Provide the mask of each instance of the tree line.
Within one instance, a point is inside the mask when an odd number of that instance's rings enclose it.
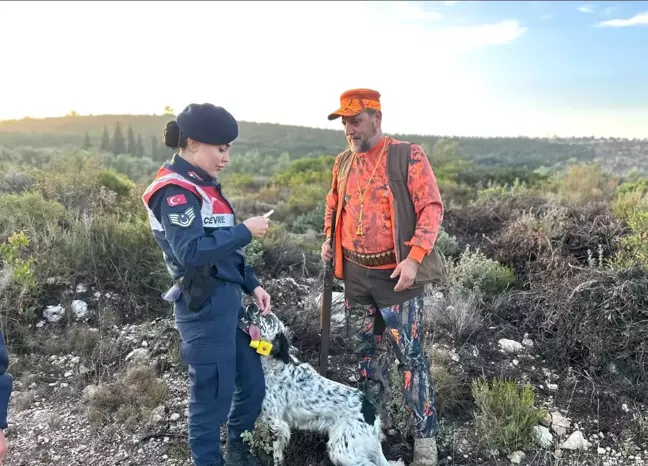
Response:
[[[145,147],[143,138],[141,133],[138,133],[136,138],[132,125],[128,124],[125,136],[120,121],[116,122],[111,135],[108,128],[108,125],[104,125],[103,133],[97,144],[93,143],[91,136],[86,130],[84,133],[84,141],[81,148],[88,150],[94,147],[98,147],[101,151],[111,153],[115,155],[122,154],[129,154],[138,157],[148,156],[154,160],[166,160],[169,156],[170,151],[160,144],[159,137],[152,135],[148,137],[148,147]]]

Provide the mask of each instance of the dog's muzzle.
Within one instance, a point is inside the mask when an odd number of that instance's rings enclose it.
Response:
[[[245,309],[244,314],[239,320],[239,328],[245,333],[249,335],[252,341],[256,341],[260,340],[260,320],[259,322],[260,315],[258,307],[254,304],[249,304]]]

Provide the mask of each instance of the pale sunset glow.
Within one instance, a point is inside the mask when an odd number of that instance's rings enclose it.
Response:
[[[336,108],[343,90],[365,86],[381,91],[384,110],[384,129],[391,132],[473,136],[587,136],[648,137],[648,59],[648,35],[646,2],[374,2],[129,2],[0,2],[0,48],[3,52],[0,79],[0,119],[59,116],[75,111],[80,114],[161,113],[166,104],[179,111],[189,102],[209,102],[226,107],[239,120],[338,128],[340,122],[329,122],[325,117]]]

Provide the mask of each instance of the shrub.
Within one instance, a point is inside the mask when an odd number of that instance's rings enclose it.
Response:
[[[497,449],[510,453],[531,446],[533,441],[533,429],[545,415],[543,411],[535,407],[535,395],[529,383],[520,388],[515,381],[494,378],[492,382],[473,380],[472,391],[477,409],[475,415],[476,427],[483,445],[490,450]]]
[[[644,325],[648,318],[648,270],[642,267],[622,268],[588,268],[573,272],[569,275],[546,275],[543,281],[532,283],[529,291],[512,293],[501,297],[493,307],[492,317],[497,325],[504,325],[520,337],[527,332],[546,361],[555,367],[562,368],[570,367],[588,372],[592,377],[618,384],[615,388],[619,393],[625,391],[643,399],[648,395],[648,367],[644,356],[648,351],[648,326]]]
[[[463,401],[462,386],[461,380],[455,375],[443,364],[431,364],[431,379],[434,387],[435,393],[436,408],[439,414],[443,416],[451,413],[461,406]]]
[[[598,163],[574,165],[567,168],[566,173],[550,182],[550,189],[556,193],[560,199],[571,205],[577,206],[586,204],[593,201],[609,201],[614,194],[615,190],[619,183],[618,177],[612,176],[604,171]]]
[[[45,199],[41,193],[35,192],[25,192],[18,194],[0,194],[0,218],[2,218],[2,222],[0,222],[0,241],[4,241],[12,234],[16,232],[24,232],[28,237],[36,240],[50,224],[62,222],[65,217],[65,208],[58,201]]]
[[[106,188],[114,192],[121,197],[125,197],[131,194],[135,188],[135,183],[123,176],[111,170],[106,170],[104,169],[98,174],[97,179],[100,184]]]
[[[445,257],[455,257],[460,250],[458,242],[455,236],[448,234],[444,229],[440,229],[435,245],[439,250]]]
[[[39,273],[43,281],[52,276],[60,277],[65,281],[71,283],[81,282],[95,286],[101,291],[110,291],[117,292],[121,298],[120,306],[125,316],[143,315],[147,309],[159,309],[161,302],[158,295],[171,284],[159,250],[155,243],[147,222],[143,220],[120,221],[119,217],[112,215],[86,217],[74,222],[68,230],[52,226],[47,232],[39,249]]]
[[[256,419],[253,431],[244,431],[241,435],[243,441],[249,445],[252,451],[260,455],[266,455],[271,456],[273,451],[273,444],[275,437],[275,435],[267,424]]]
[[[644,211],[648,210],[648,198],[647,194],[648,188],[643,184],[639,185],[635,184],[628,185],[623,183],[619,188],[611,205],[611,209],[618,218],[627,220],[634,211]]]
[[[138,422],[146,421],[152,410],[164,402],[168,395],[168,390],[164,381],[157,377],[154,369],[148,366],[137,366],[130,369],[123,378],[114,382],[99,385],[90,393],[87,414],[90,421],[95,427],[105,424],[113,416],[124,424],[128,425],[131,429],[135,429]]]
[[[311,210],[296,217],[292,224],[292,230],[296,233],[305,233],[309,231],[322,232],[324,229],[325,201],[321,201]]]
[[[254,255],[254,261],[256,261],[257,273],[269,276],[276,277],[286,274],[295,277],[311,276],[319,273],[319,259],[312,247],[299,237],[290,233],[284,224],[271,223],[268,233],[262,238],[250,249]]]
[[[37,288],[38,284],[36,280],[33,267],[34,263],[33,257],[26,255],[24,251],[29,247],[29,238],[23,233],[16,233],[11,235],[5,244],[0,244],[0,257],[3,263],[3,282],[0,286],[0,290],[6,300],[12,303],[12,307],[17,310],[19,314],[23,314],[26,310],[24,306],[30,296],[34,293]]]
[[[437,326],[443,329],[453,338],[459,343],[466,341],[477,333],[483,326],[486,319],[480,308],[480,298],[475,294],[471,293],[467,293],[463,290],[451,287],[442,298],[433,298],[431,307],[426,310],[426,320],[432,326]]]
[[[290,187],[290,194],[287,200],[281,207],[283,214],[286,219],[306,214],[312,213],[319,205],[323,216],[322,202],[325,198],[328,191],[328,187],[315,184],[308,184],[306,185],[298,185]]]
[[[525,182],[516,179],[512,184],[501,185],[496,183],[490,183],[486,188],[482,189],[477,192],[476,204],[486,204],[491,200],[496,199],[509,201],[520,195],[530,195],[534,193],[539,194],[536,188],[530,186]]]
[[[494,256],[500,261],[510,266],[523,277],[530,268],[529,264],[542,259],[542,264],[545,268],[549,267],[549,263],[553,261],[560,248],[562,239],[565,233],[566,209],[558,206],[553,206],[542,212],[535,213],[527,212],[522,213],[517,219],[510,221],[496,237],[497,242],[491,248]]]
[[[641,265],[648,266],[648,242],[645,240],[648,235],[648,210],[641,210],[638,208],[626,212],[628,225],[632,231],[631,234],[622,238],[620,244],[621,247],[617,253],[614,263],[618,266],[624,266]]]
[[[263,258],[264,250],[263,244],[260,240],[255,238],[249,244],[244,247],[244,251],[246,255],[246,260],[248,264],[252,266],[256,269],[260,269],[264,266],[264,262]]]
[[[537,195],[521,194],[506,200],[496,197],[484,197],[479,202],[466,207],[450,209],[444,223],[445,228],[459,239],[461,243],[468,244],[481,249],[490,257],[513,270],[522,285],[547,273],[569,272],[570,266],[588,267],[590,255],[600,250],[605,262],[614,257],[620,245],[619,239],[627,234],[627,226],[611,212],[610,207],[606,202],[590,202],[584,205],[572,206],[559,203]]]
[[[488,195],[484,195],[477,201],[464,206],[450,206],[445,210],[443,226],[446,231],[451,234],[456,236],[460,243],[483,247],[487,247],[508,222],[518,217],[524,211],[538,211],[548,204],[549,202],[543,194],[530,191],[513,196],[501,196],[495,193]]]
[[[29,190],[33,186],[34,178],[28,170],[22,171],[16,171],[14,167],[10,171],[0,176],[0,192],[15,193],[20,193]]]
[[[500,264],[493,260],[486,257],[484,253],[478,250],[471,251],[470,246],[467,246],[457,262],[448,264],[448,280],[451,287],[468,292],[472,292],[479,295],[496,295],[503,292],[510,287],[516,285],[516,280],[514,272],[509,268]]]

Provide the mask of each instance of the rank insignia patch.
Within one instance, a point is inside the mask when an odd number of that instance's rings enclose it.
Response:
[[[170,223],[179,226],[183,228],[189,227],[192,223],[196,216],[193,207],[190,207],[181,213],[169,213],[168,216]]]

